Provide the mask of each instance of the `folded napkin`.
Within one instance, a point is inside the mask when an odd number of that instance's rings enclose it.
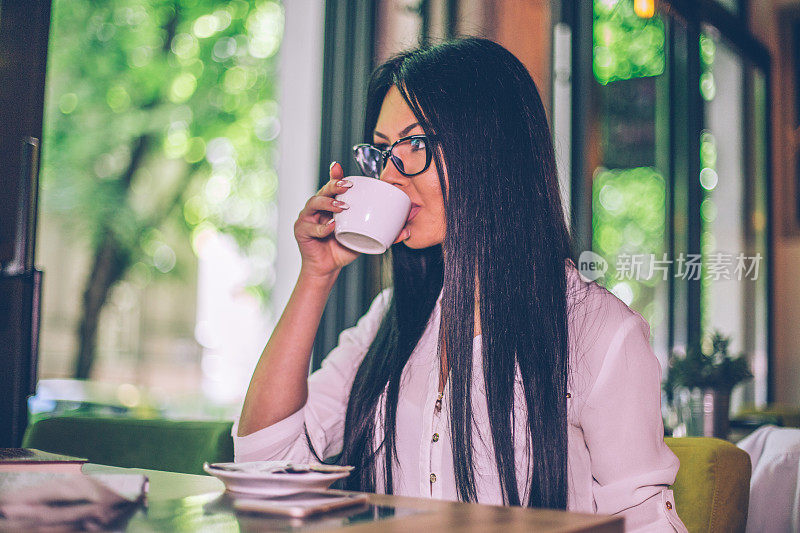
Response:
[[[140,475],[127,475],[104,474],[96,475],[37,473],[9,473],[0,475],[0,531],[56,530],[60,527],[66,527],[87,530],[105,529],[130,516],[143,500],[147,486],[147,477]]]

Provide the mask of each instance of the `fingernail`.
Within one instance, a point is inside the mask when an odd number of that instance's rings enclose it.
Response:
[[[349,209],[349,205],[345,202],[337,200],[332,201],[332,205],[336,207],[340,207],[344,209]]]
[[[335,184],[339,187],[341,187],[348,188],[353,186],[353,183],[350,181],[344,180],[340,180]]]
[[[332,217],[326,224],[326,226],[328,226],[332,224],[333,222],[334,224],[334,220]]]
[[[338,162],[334,161],[330,164],[329,171],[333,169],[333,168],[337,163]]]

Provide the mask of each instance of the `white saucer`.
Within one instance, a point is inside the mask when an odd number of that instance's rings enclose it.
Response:
[[[222,481],[228,491],[264,496],[281,496],[310,491],[326,490],[333,482],[348,476],[350,472],[322,472],[286,473],[247,471],[233,471],[214,468],[208,464],[204,464],[204,470]],[[271,462],[243,463],[213,463],[218,465],[236,468],[246,465],[258,466],[260,464],[267,465],[277,463]]]

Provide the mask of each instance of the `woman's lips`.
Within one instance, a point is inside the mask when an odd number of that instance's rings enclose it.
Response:
[[[409,213],[406,223],[410,222],[417,214],[420,210],[422,208],[418,205],[412,205],[412,207]]]

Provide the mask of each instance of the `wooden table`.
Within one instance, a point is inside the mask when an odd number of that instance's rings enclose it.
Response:
[[[440,533],[452,531],[479,532],[502,531],[549,532],[595,532],[610,533],[623,531],[623,518],[547,510],[484,505],[397,496],[370,494],[369,505],[303,520],[235,512],[221,482],[210,476],[192,475],[140,469],[129,469],[90,464],[83,466],[84,473],[136,473],[148,476],[150,485],[146,507],[135,514],[128,523],[127,531],[298,531],[302,530],[394,533]]]

